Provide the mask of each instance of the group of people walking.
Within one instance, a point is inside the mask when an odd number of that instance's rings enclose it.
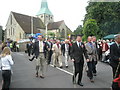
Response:
[[[45,62],[47,61],[48,66],[51,62],[51,57],[53,57],[52,62],[53,66],[56,67],[63,68],[63,63],[61,57],[62,56],[64,56],[65,67],[68,68],[69,66],[68,62],[69,60],[73,61],[74,65],[74,72],[73,79],[72,79],[74,84],[75,80],[76,82],[76,77],[78,73],[78,82],[77,82],[80,86],[84,86],[83,85],[81,81],[82,79],[82,75],[84,64],[84,62],[86,60],[87,64],[87,75],[92,83],[93,81],[94,83],[94,78],[92,78],[98,74],[96,74],[97,72],[96,67],[98,60],[98,49],[97,45],[96,38],[95,36],[90,36],[88,37],[88,41],[87,43],[83,43],[82,40],[82,36],[80,35],[78,35],[76,39],[76,42],[73,43],[66,39],[63,44],[62,42],[61,44],[60,40],[56,40],[52,41],[51,40],[43,41],[43,37],[42,36],[38,36],[38,41],[37,41],[34,43],[31,42],[26,45],[28,53],[28,56],[32,55],[34,56],[30,59],[28,60],[32,61],[34,58],[36,62],[36,77],[40,76],[38,77],[44,78],[44,67],[46,63]],[[84,60],[84,56],[87,59]]]
[[[33,43],[32,41],[26,45],[28,54],[28,56],[32,56],[33,57],[29,59],[30,61],[35,60],[36,64],[36,71],[35,73],[36,77],[39,77],[43,79],[45,77],[44,72],[45,64],[49,65],[50,64],[52,63],[54,67],[64,68],[63,67],[63,63],[62,61],[64,60],[65,64],[65,67],[68,68],[69,66],[68,60],[69,61],[70,59],[73,63],[73,68],[74,66],[73,73],[72,82],[81,86],[83,86],[82,80],[84,64],[86,61],[87,65],[86,69],[87,75],[91,83],[94,83],[94,76],[97,76],[97,70],[96,66],[100,58],[99,55],[99,46],[95,36],[88,36],[87,41],[86,43],[82,42],[82,36],[80,35],[77,36],[75,42],[70,42],[70,41],[66,39],[63,44],[62,42],[61,44],[60,40],[49,40],[45,41],[43,40],[43,36],[39,35],[36,41],[36,42]],[[2,90],[6,90],[7,88],[9,90],[11,78],[11,67],[14,63],[12,59],[10,47],[4,46],[0,55],[1,61],[1,65],[2,75],[3,79]],[[115,38],[115,42],[109,47],[110,49],[110,64],[112,67],[113,73],[113,77],[119,77],[120,73],[120,66],[118,69],[120,58],[120,35],[117,35]],[[64,56],[64,59],[63,59],[61,59],[61,56]],[[116,75],[116,70],[118,70],[117,74]],[[53,60],[52,58],[53,56]],[[77,76],[78,74],[78,78]]]
[[[88,39],[88,41],[85,45],[82,41],[82,36],[77,36],[76,42],[72,45],[71,52],[70,56],[71,56],[72,61],[74,62],[74,66],[75,70],[73,77],[73,82],[77,81],[76,80],[77,73],[78,75],[78,79],[77,84],[81,86],[83,86],[82,81],[81,83],[82,79],[82,76],[84,64],[84,62],[86,59],[87,65],[87,69],[88,67],[87,71],[87,75],[92,83],[93,81],[94,83],[93,76],[96,76],[97,71],[96,70],[96,65],[98,60],[97,56],[98,58],[97,51],[96,42],[96,38],[94,35],[93,37],[89,36]],[[84,59],[85,56],[85,60]]]

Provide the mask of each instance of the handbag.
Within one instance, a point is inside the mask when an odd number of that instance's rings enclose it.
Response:
[[[119,71],[120,65],[120,61],[117,67],[116,71],[112,84],[112,89],[115,90],[119,90],[120,88],[120,73],[118,77],[117,76],[117,75]]]

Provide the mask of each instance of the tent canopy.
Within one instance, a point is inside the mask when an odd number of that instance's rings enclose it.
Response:
[[[111,34],[109,35],[108,35],[102,38],[105,39],[114,39],[116,34]]]

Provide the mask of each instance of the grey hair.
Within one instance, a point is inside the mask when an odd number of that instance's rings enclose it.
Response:
[[[120,39],[120,34],[119,34],[115,36],[115,40],[116,40]]]

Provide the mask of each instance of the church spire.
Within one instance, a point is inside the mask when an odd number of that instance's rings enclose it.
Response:
[[[52,15],[52,14],[48,7],[47,0],[42,0],[41,5],[41,7],[38,13],[37,12],[37,16],[41,15],[42,14]]]

